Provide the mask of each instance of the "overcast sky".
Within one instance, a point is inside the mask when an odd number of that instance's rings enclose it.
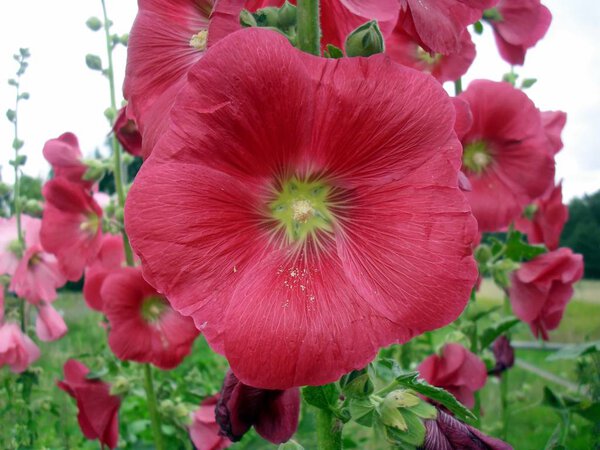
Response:
[[[21,47],[28,47],[32,55],[29,68],[21,85],[31,94],[31,100],[23,102],[19,114],[20,137],[26,142],[22,152],[29,157],[25,172],[32,175],[46,176],[49,169],[41,154],[44,142],[70,130],[78,135],[83,152],[89,154],[102,144],[109,129],[102,112],[109,104],[108,83],[98,72],[92,72],[85,66],[85,54],[94,53],[105,59],[103,33],[92,33],[85,25],[87,18],[94,15],[101,17],[101,0],[5,0],[0,5],[0,106],[2,113],[0,120],[0,159],[3,181],[12,182],[12,167],[7,164],[12,156],[12,126],[3,115],[5,110],[14,106],[14,89],[4,81],[14,76],[17,66],[11,56]],[[528,52],[524,68],[517,71],[525,78],[538,78],[539,82],[527,91],[538,107],[544,110],[565,110],[568,114],[568,121],[563,136],[565,147],[557,158],[557,179],[564,178],[564,194],[567,199],[600,190],[600,6],[600,2],[593,0],[542,0],[555,16],[548,34],[536,47]],[[498,57],[490,28],[486,28],[483,36],[475,37],[479,56],[463,82],[478,78],[498,79],[511,68]],[[127,33],[137,12],[136,0],[106,0],[109,13],[115,24],[113,31]],[[122,82],[126,53],[121,47],[115,56],[118,87]]]

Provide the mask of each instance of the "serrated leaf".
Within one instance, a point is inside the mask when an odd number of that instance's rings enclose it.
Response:
[[[339,392],[335,384],[331,383],[323,386],[308,386],[303,389],[303,399],[309,404],[320,409],[329,410],[336,407],[339,397]]]
[[[418,372],[410,372],[396,378],[396,382],[405,388],[413,390],[444,406],[453,413],[458,419],[466,422],[473,423],[476,419],[472,412],[458,401],[453,395],[443,389],[431,385],[424,380],[420,378]]]
[[[580,344],[568,345],[550,355],[546,359],[547,361],[551,361],[572,359],[576,359],[582,356],[596,352],[600,352],[600,341],[591,342]]]
[[[480,344],[482,349],[489,347],[498,337],[506,332],[516,325],[521,321],[513,316],[509,316],[504,318],[497,323],[491,327],[484,330],[480,337]]]

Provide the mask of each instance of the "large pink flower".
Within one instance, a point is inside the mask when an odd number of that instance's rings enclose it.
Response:
[[[435,354],[428,357],[418,366],[418,370],[422,378],[432,385],[444,388],[454,395],[458,400],[469,408],[473,408],[474,404],[474,392],[483,388],[487,380],[487,370],[484,362],[471,352],[459,344],[453,343],[444,345],[441,357]]]
[[[67,331],[67,326],[59,312],[54,309],[49,303],[43,303],[38,306],[38,316],[36,322],[36,333],[41,341],[48,342],[57,340],[63,337]]]
[[[99,311],[103,310],[102,304],[101,289],[103,282],[110,273],[121,268],[125,259],[123,241],[122,236],[112,235],[104,235],[99,252],[96,259],[86,267],[85,272],[83,290],[84,299],[90,308]]]
[[[539,256],[532,260],[522,264],[521,268],[514,272],[511,277],[511,286],[509,290],[509,294],[513,310],[516,316],[530,325],[532,333],[537,337],[541,336],[545,340],[549,339],[548,331],[557,328],[561,320],[567,304],[574,294],[572,285],[581,279],[583,275],[583,255],[575,254],[568,248],[559,248],[559,249]]]
[[[562,184],[550,187],[544,194],[533,203],[534,211],[531,217],[522,217],[515,221],[515,228],[527,234],[529,243],[544,243],[548,249],[553,250],[557,249],[559,244],[561,234],[569,215],[568,207],[562,201]]]
[[[225,437],[220,435],[220,428],[216,421],[215,414],[215,410],[219,398],[219,394],[207,398],[203,401],[198,409],[194,413],[192,419],[192,423],[189,428],[190,437],[195,447],[199,450],[222,450],[232,445],[232,441]]]
[[[43,188],[43,194],[46,200],[42,221],[41,240],[43,247],[48,251],[56,255],[62,271],[69,280],[76,281],[81,278],[85,266],[95,258],[100,248],[102,236],[102,210],[91,195],[81,186],[62,178],[56,178],[47,182]]]
[[[58,387],[67,393],[76,400],[78,409],[78,422],[84,436],[91,440],[99,440],[101,446],[108,446],[111,450],[117,446],[119,434],[118,416],[121,400],[116,396],[110,395],[110,385],[98,379],[88,379],[89,369],[79,361],[71,359],[64,364],[64,380],[57,382]]]
[[[485,232],[501,230],[519,217],[524,207],[545,192],[554,181],[554,159],[547,149],[547,140],[541,121],[539,112],[531,100],[520,90],[516,89],[507,83],[482,80],[475,80],[459,97],[469,103],[474,120],[471,128],[462,139],[464,148],[463,159],[463,168],[472,186],[472,191],[466,193],[481,231]]]
[[[103,310],[110,324],[109,345],[117,357],[121,359],[145,363],[149,362],[163,369],[171,369],[177,366],[189,353],[198,332],[190,318],[182,316],[171,308],[167,300],[145,281],[139,269],[131,268],[123,268],[108,275],[102,285],[101,293],[103,304]]]
[[[538,41],[544,37],[552,20],[552,16],[549,10],[538,0],[500,0],[497,6],[498,18],[490,19],[494,32],[495,39],[501,56],[504,60],[513,65],[524,65],[525,56],[528,49],[536,45]]]
[[[39,348],[36,345],[27,335],[22,332],[18,325],[11,323],[3,323],[0,319],[0,368],[6,365],[15,373],[20,373],[24,371],[34,362],[39,358],[40,354]]]
[[[461,46],[458,52],[445,55],[438,53],[432,55],[428,52],[422,49],[414,39],[400,28],[398,28],[386,39],[386,53],[395,61],[406,66],[429,73],[441,82],[451,81],[456,80],[465,74],[471,65],[476,55],[475,47],[467,30],[462,33],[460,39]]]
[[[126,205],[126,227],[147,279],[184,315],[191,315],[213,348],[226,356],[242,383],[268,389],[332,382],[350,370],[364,367],[383,345],[405,341],[422,332],[446,325],[461,313],[477,276],[470,246],[476,230],[467,202],[457,186],[461,147],[454,132],[454,109],[442,87],[431,77],[393,63],[385,56],[332,60],[315,57],[292,48],[283,36],[267,30],[245,29],[221,41],[190,71],[189,82],[172,111],[170,128],[136,178]]]
[[[398,25],[418,43],[424,50],[444,54],[459,53],[462,46],[461,37],[467,26],[479,20],[482,16],[484,10],[494,6],[499,0],[399,0],[400,6],[400,13],[398,21]]]
[[[45,144],[43,150],[44,158],[51,164],[55,177],[62,177],[76,183],[80,183],[89,189],[94,184],[93,180],[87,181],[82,179],[87,170],[87,166],[82,161],[82,155],[77,138],[73,133],[67,132],[55,139],[48,140]]]
[[[34,304],[38,304],[40,301],[51,302],[57,298],[56,289],[64,285],[66,280],[54,255],[47,253],[40,243],[40,236],[41,220],[34,218],[23,218],[23,230],[25,238],[25,250],[14,272],[9,288],[20,297]]]

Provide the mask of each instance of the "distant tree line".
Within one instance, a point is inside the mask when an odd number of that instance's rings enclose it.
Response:
[[[582,198],[573,199],[569,204],[569,219],[565,226],[561,238],[561,246],[566,246],[572,248],[575,252],[583,254],[585,265],[585,278],[600,278],[600,190],[595,193],[590,195],[586,195]]]

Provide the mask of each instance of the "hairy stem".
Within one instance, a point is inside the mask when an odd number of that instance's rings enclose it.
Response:
[[[299,49],[308,53],[315,55],[320,55],[320,40],[321,34],[319,12],[319,0],[298,0],[297,5],[297,32],[298,38],[297,40]]]
[[[144,370],[144,385],[146,393],[148,409],[151,421],[151,425],[154,438],[155,450],[164,450],[161,429],[161,423],[157,408],[157,401],[153,383],[152,370],[150,364],[143,364]]]
[[[318,448],[320,450],[342,450],[342,422],[334,416],[330,411],[319,409],[317,413],[317,421],[316,419]]]

